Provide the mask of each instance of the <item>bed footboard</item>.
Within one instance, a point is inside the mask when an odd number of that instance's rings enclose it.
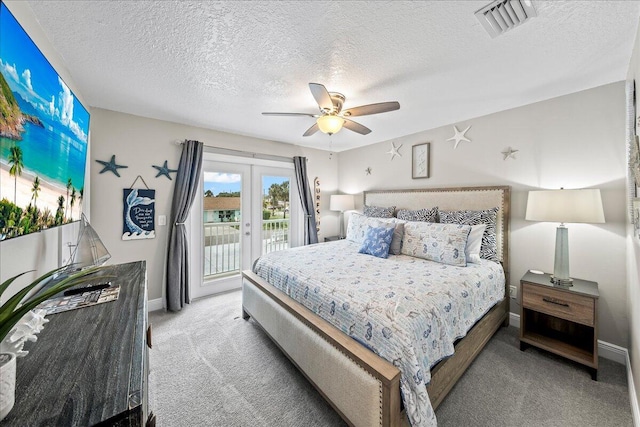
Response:
[[[362,426],[382,426],[401,427],[399,379],[400,371],[390,363],[371,352],[331,325],[248,270],[243,275],[243,318],[252,317],[341,416],[349,425]]]

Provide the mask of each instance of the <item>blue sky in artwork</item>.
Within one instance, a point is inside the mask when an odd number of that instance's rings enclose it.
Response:
[[[204,177],[204,191],[211,190],[215,196],[221,192],[235,192],[241,190],[241,175],[228,173],[206,172],[205,170]],[[278,184],[289,180],[289,177],[263,176],[263,194],[267,193],[270,186],[275,183]]]
[[[24,31],[2,2],[0,6],[0,69],[11,89],[34,106],[39,113],[65,127],[81,142],[87,143],[89,127],[89,114],[67,86],[59,77],[53,68]]]

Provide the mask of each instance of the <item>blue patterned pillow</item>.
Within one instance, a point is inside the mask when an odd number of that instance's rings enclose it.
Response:
[[[437,222],[438,212],[438,208],[437,206],[430,209],[426,209],[410,210],[402,209],[398,210],[397,214],[397,218],[402,220],[411,221]]]
[[[379,227],[373,227],[369,226],[367,229],[364,241],[358,253],[369,254],[381,258],[388,258],[389,250],[393,236],[395,227],[394,226],[386,227],[383,226]]]
[[[363,214],[368,217],[385,218],[393,218],[394,216],[395,206],[386,207],[372,206],[364,205],[363,210]]]

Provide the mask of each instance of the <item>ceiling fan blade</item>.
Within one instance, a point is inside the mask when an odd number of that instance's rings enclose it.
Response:
[[[344,118],[345,122],[343,126],[344,127],[350,130],[360,134],[365,135],[369,134],[371,131],[370,129],[358,123],[351,120]]]
[[[313,96],[318,104],[321,110],[332,110],[334,107],[332,100],[327,90],[324,85],[316,83],[308,83]]]
[[[375,114],[392,111],[398,110],[400,108],[400,104],[396,101],[391,102],[387,102],[372,104],[365,105],[351,108],[344,111],[342,115],[349,117],[361,116]]]
[[[273,116],[307,116],[315,118],[319,116],[317,115],[306,113],[293,113],[273,112],[263,112],[262,115]]]
[[[317,123],[314,123],[303,135],[303,137],[306,137],[312,135],[318,131],[319,129]]]

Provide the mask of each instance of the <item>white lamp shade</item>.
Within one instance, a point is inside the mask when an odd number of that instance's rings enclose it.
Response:
[[[560,223],[604,223],[605,221],[600,191],[599,189],[581,189],[571,190],[561,189],[559,190],[551,190],[529,191],[525,219],[531,221],[559,222]]]
[[[317,124],[320,131],[327,134],[331,135],[340,131],[345,121],[343,118],[335,115],[325,115],[317,118]]]
[[[353,210],[355,208],[354,201],[354,195],[330,195],[330,210],[344,212],[349,210]]]

